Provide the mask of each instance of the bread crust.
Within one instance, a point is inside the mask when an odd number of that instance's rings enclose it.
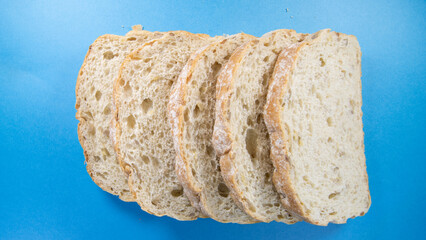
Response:
[[[234,156],[231,151],[232,146],[232,142],[229,123],[227,116],[227,112],[229,111],[230,90],[233,84],[233,76],[245,54],[251,47],[260,41],[256,39],[248,42],[236,49],[222,71],[217,80],[216,89],[216,115],[214,129],[213,139],[212,139],[214,147],[220,159],[221,173],[224,180],[230,191],[231,196],[238,206],[255,219],[262,219],[255,212],[251,211],[248,202],[242,199],[242,191],[236,183],[236,177],[238,174],[238,170],[233,165],[233,160]]]
[[[241,62],[245,55],[259,40],[252,40],[239,48],[234,53],[226,66],[226,71],[223,71],[218,79],[216,101],[216,119],[213,140],[215,149],[221,155],[220,163],[223,177],[226,183],[231,190],[231,194],[235,201],[251,216],[256,219],[269,222],[271,220],[264,217],[253,211],[253,207],[249,200],[244,198],[243,191],[239,186],[237,182],[238,168],[234,165],[235,153],[232,151],[234,143],[231,133],[231,128],[229,124],[230,120],[228,116],[231,97],[233,84],[234,80],[234,75],[239,67]],[[291,35],[297,33],[293,30],[284,30],[278,30],[268,33],[272,35],[282,31],[289,32],[285,35]],[[296,217],[293,223],[297,222],[300,218]],[[268,36],[266,33],[264,36]]]
[[[284,135],[284,131],[281,126],[280,112],[281,108],[280,100],[288,87],[288,78],[290,69],[294,67],[294,63],[296,59],[298,50],[306,43],[292,45],[284,50],[279,56],[272,77],[271,76],[267,100],[265,107],[264,119],[270,136],[271,146],[271,158],[275,168],[272,179],[277,191],[279,192],[283,207],[295,214],[302,217],[306,215],[304,209],[299,200],[297,194],[292,185],[289,175],[289,169],[291,168],[288,157],[288,154],[284,146],[286,140]],[[282,75],[285,77],[277,78],[273,76],[280,76]]]
[[[291,74],[296,66],[296,62],[298,55],[302,48],[313,43],[318,40],[320,35],[330,33],[330,29],[324,29],[312,35],[300,43],[294,44],[283,50],[279,56],[276,63],[273,74],[269,83],[267,99],[264,109],[264,119],[270,135],[271,143],[271,156],[275,169],[273,176],[273,181],[276,188],[280,195],[283,206],[289,211],[299,216],[309,223],[322,226],[327,226],[329,222],[317,221],[311,218],[309,213],[303,205],[292,183],[290,176],[290,171],[291,167],[289,155],[286,147],[289,143],[289,139],[285,136],[285,131],[282,127],[282,121],[280,113],[283,107],[281,100],[288,91],[290,78]],[[346,223],[347,220],[334,222],[337,223]],[[365,181],[368,187],[368,177]],[[333,33],[338,35],[340,33]],[[365,161],[364,168],[365,170]]]
[[[168,107],[169,119],[173,135],[175,149],[177,154],[176,159],[176,172],[180,181],[184,188],[185,193],[191,201],[192,205],[208,216],[213,218],[217,221],[225,223],[231,222],[232,221],[226,221],[216,218],[214,213],[208,208],[205,197],[202,193],[203,189],[198,187],[197,186],[196,181],[191,173],[191,168],[189,160],[184,156],[186,156],[185,152],[186,150],[183,144],[183,134],[184,128],[183,119],[184,117],[183,110],[186,103],[187,83],[191,80],[193,72],[198,63],[210,49],[226,42],[228,39],[222,39],[204,47],[193,53],[182,71],[176,84],[171,93],[170,101]],[[253,219],[250,221],[238,221],[238,223],[247,224],[259,222]],[[248,37],[254,38],[256,37],[244,34]]]
[[[130,164],[126,163],[122,156],[120,151],[121,147],[120,138],[122,131],[121,124],[119,120],[120,104],[120,98],[119,83],[122,78],[123,69],[125,65],[129,63],[133,58],[137,58],[137,56],[141,50],[148,46],[150,46],[163,38],[158,38],[160,39],[155,39],[144,44],[139,48],[128,55],[121,65],[119,73],[119,77],[115,80],[114,84],[114,88],[113,95],[115,106],[115,111],[114,115],[115,121],[111,124],[115,124],[116,133],[115,134],[115,149],[118,156],[119,162],[122,168],[128,175],[128,182],[130,190],[134,196],[141,209],[149,213],[160,217],[166,215],[175,218],[179,220],[194,220],[201,216],[201,218],[206,217],[201,211],[198,216],[193,217],[174,214],[159,214],[153,211],[147,206],[137,199],[136,194],[134,183],[134,178],[141,173],[139,173],[136,166],[131,166]],[[184,31],[173,31],[168,33],[181,34],[191,36],[197,36],[201,38],[209,38],[210,36],[203,34],[194,34]],[[184,188],[188,188],[187,184],[182,184]],[[193,199],[189,198],[192,204]],[[178,157],[174,161],[179,161]]]
[[[86,123],[86,119],[83,117],[81,115],[80,107],[81,97],[79,94],[79,89],[82,82],[82,73],[85,68],[88,61],[89,56],[91,56],[92,50],[96,46],[105,39],[109,39],[113,41],[119,41],[124,37],[110,34],[106,34],[99,37],[94,41],[89,48],[88,52],[86,54],[85,59],[79,71],[76,84],[76,103],[75,107],[77,111],[76,114],[76,119],[79,121],[77,129],[78,137],[80,143],[83,149],[84,157],[85,157],[86,169],[93,181],[103,190],[114,195],[116,195],[122,200],[127,202],[134,201],[134,197],[130,194],[120,194],[120,191],[115,191],[109,186],[105,185],[100,181],[96,178],[93,172],[92,165],[90,161],[86,161],[89,159],[86,143],[86,139],[82,132],[82,125]]]

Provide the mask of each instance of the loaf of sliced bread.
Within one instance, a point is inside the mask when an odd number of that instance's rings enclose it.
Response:
[[[116,151],[119,157],[120,163],[129,176],[129,186],[141,208],[150,213],[160,216],[166,215],[181,220],[193,220],[200,216],[199,211],[193,207],[183,191],[182,185],[178,181],[175,169],[175,161],[176,155],[173,145],[172,133],[167,118],[167,106],[171,89],[192,52],[214,41],[207,35],[201,34],[197,35],[182,31],[166,33],[162,38],[154,40],[145,44],[140,48],[129,55],[124,61],[120,70],[120,75],[115,83],[114,92],[114,97],[116,109]]]
[[[303,40],[305,35],[299,34],[292,30],[278,30],[266,34],[257,40],[250,41],[236,50],[218,78],[216,100],[216,120],[214,128],[213,142],[217,153],[221,155],[220,164],[223,177],[235,200],[241,204],[245,211],[255,219],[266,222],[274,221],[292,223],[299,221],[299,217],[293,216],[282,207],[279,196],[272,182],[273,167],[270,157],[270,143],[268,133],[263,118],[263,108],[265,103],[269,78],[272,73],[275,62],[282,49]]]
[[[229,194],[229,190],[223,181],[220,170],[219,162],[212,144],[212,138],[215,115],[215,91],[217,76],[221,69],[226,63],[235,49],[244,43],[255,38],[250,35],[240,33],[215,42],[195,52],[188,61],[180,75],[172,91],[168,108],[177,156],[176,161],[176,172],[185,192],[193,205],[208,216],[220,222],[251,223],[256,222],[236,205]]]
[[[78,76],[76,90],[76,118],[80,121],[78,125],[78,134],[80,142],[83,148],[87,166],[87,170],[94,182],[104,190],[112,194],[117,195],[124,201],[132,201],[133,197],[129,190],[125,173],[121,170],[115,154],[110,132],[110,123],[113,116],[113,100],[112,96],[113,88],[113,81],[117,78],[120,66],[122,62],[129,53],[147,41],[160,37],[162,33],[143,31],[137,26],[124,37],[115,35],[104,35],[98,38],[90,47]]]
[[[281,194],[283,205],[310,223],[326,226],[329,222],[338,223],[345,223],[347,219],[364,215],[368,210],[371,203],[366,168],[363,139],[361,83],[361,52],[357,39],[353,36],[322,30],[308,38],[302,43],[294,45],[284,50],[278,58],[270,84],[267,103],[265,107],[265,119],[271,138],[272,147],[271,154],[276,169],[273,178],[276,188]]]

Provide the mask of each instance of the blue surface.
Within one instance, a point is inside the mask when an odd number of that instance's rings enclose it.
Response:
[[[192,238],[219,239],[308,239],[409,239],[425,237],[426,129],[426,1],[367,1],[347,2],[337,1],[284,1],[280,2],[260,1],[216,1],[130,1],[1,1],[0,20],[0,239],[188,239]],[[365,147],[372,200],[372,206],[366,216],[350,220],[348,224],[323,227],[300,223],[291,226],[276,223],[249,225],[222,224],[206,219],[189,222],[180,222],[166,217],[158,218],[142,212],[136,203],[126,203],[102,191],[92,182],[85,169],[83,153],[77,138],[75,114],[75,86],[77,75],[89,45],[99,36],[106,33],[125,34],[133,24],[141,24],[153,31],[185,30],[210,34],[237,33],[241,31],[258,36],[266,32],[280,28],[292,28],[298,31],[311,33],[323,28],[356,35],[363,51],[362,59]]]

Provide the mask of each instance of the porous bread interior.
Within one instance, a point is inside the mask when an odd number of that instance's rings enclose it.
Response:
[[[252,217],[265,222],[275,221],[289,223],[297,222],[298,218],[292,216],[282,207],[279,196],[272,183],[273,166],[270,157],[270,145],[268,133],[263,118],[263,108],[266,101],[266,97],[268,82],[278,55],[282,49],[290,44],[301,40],[303,36],[290,31],[281,30],[263,36],[243,57],[233,78],[232,93],[229,102],[228,122],[233,143],[229,154],[233,157],[232,161],[233,169],[237,173],[227,173],[235,176],[236,185],[239,189],[239,201],[245,202],[246,210]]]
[[[220,172],[219,157],[217,156],[212,144],[212,138],[215,115],[215,90],[217,77],[221,69],[229,59],[232,53],[236,48],[254,37],[244,34],[237,34],[226,39],[212,44],[207,50],[202,52],[202,57],[196,61],[193,71],[184,88],[180,88],[185,92],[184,104],[182,106],[182,116],[178,116],[179,120],[182,121],[182,132],[178,135],[179,141],[182,141],[182,147],[180,151],[182,158],[190,167],[186,171],[190,179],[186,179],[197,191],[203,211],[216,220],[223,222],[251,223],[255,220],[249,216],[236,205],[229,193],[229,189],[224,182]]]
[[[348,218],[363,215],[368,210],[370,203],[364,151],[361,107],[362,103],[361,90],[361,52],[355,37],[341,34],[329,33],[317,41],[302,47],[297,55],[294,68],[290,74],[286,91],[281,100],[282,106],[280,113],[281,122],[285,138],[285,146],[289,159],[291,167],[289,171],[291,182],[308,219],[324,226],[329,222],[340,223],[345,223]]]
[[[167,118],[167,105],[171,88],[192,52],[211,41],[211,38],[204,38],[185,32],[169,32],[162,38],[145,45],[130,55],[121,68],[121,74],[115,88],[115,101],[117,109],[117,148],[122,164],[129,173],[129,184],[136,197],[138,203],[144,210],[159,216],[167,215],[180,220],[189,220],[197,218],[199,213],[190,203],[177,179],[174,166],[176,156],[170,129]]]
[[[85,152],[87,167],[88,172],[96,184],[97,184],[104,190],[112,194],[117,195],[123,200],[128,201],[132,201],[133,197],[129,190],[127,181],[127,177],[120,167],[114,151],[113,143],[111,138],[110,125],[113,115],[113,82],[118,76],[119,68],[122,62],[129,53],[147,41],[161,36],[161,33],[155,33],[144,31],[132,31],[133,33],[125,37],[113,35],[105,35],[98,38],[91,46],[88,55],[80,72],[76,94],[77,98],[76,106],[77,112],[76,116],[79,121],[79,138]]]

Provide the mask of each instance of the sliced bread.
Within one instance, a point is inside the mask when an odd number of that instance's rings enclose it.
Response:
[[[132,51],[147,41],[160,37],[162,33],[143,31],[137,25],[126,37],[114,35],[104,35],[98,38],[90,47],[78,76],[76,88],[76,118],[80,121],[78,125],[78,134],[80,142],[83,148],[87,166],[87,171],[95,183],[104,190],[112,194],[117,195],[124,201],[132,201],[133,197],[129,190],[125,173],[121,170],[115,154],[110,132],[110,123],[113,116],[113,100],[112,96],[113,88],[113,82],[118,75],[120,65],[127,55]]]
[[[140,48],[129,55],[124,61],[120,70],[120,75],[115,83],[114,92],[114,97],[116,109],[116,150],[123,168],[129,174],[129,186],[141,208],[146,211],[158,216],[166,215],[181,220],[192,220],[197,218],[200,214],[196,208],[192,207],[190,202],[183,192],[183,188],[179,182],[175,170],[175,153],[171,131],[167,118],[167,106],[171,89],[192,52],[211,42],[212,38],[202,34],[197,35],[182,31],[166,33],[162,38],[154,40],[145,44]]]
[[[276,170],[273,176],[273,180],[277,189],[281,194],[283,205],[310,223],[326,226],[329,222],[338,223],[345,223],[347,219],[364,215],[368,210],[371,203],[366,168],[363,139],[361,83],[361,52],[357,39],[353,36],[322,30],[301,43],[289,47],[280,54],[270,84],[267,103],[265,107],[265,119],[271,138],[272,147],[271,154]]]
[[[272,182],[273,167],[270,157],[270,145],[268,133],[263,118],[263,108],[265,103],[269,78],[272,73],[275,62],[281,50],[293,43],[302,41],[305,35],[299,34],[292,30],[278,30],[266,34],[257,40],[253,40],[238,48],[233,54],[218,78],[216,100],[216,120],[214,128],[213,142],[217,153],[221,155],[220,164],[223,177],[233,197],[244,209],[250,215],[257,220],[267,222],[274,221],[292,223],[299,221],[299,217],[293,216],[282,207],[279,195],[276,191]]]
[[[168,108],[177,156],[176,161],[176,169],[177,175],[182,184],[185,193],[191,201],[193,205],[208,216],[220,222],[252,223],[256,221],[248,215],[236,205],[229,194],[229,190],[223,181],[220,170],[219,161],[212,144],[212,138],[215,115],[215,87],[218,74],[236,48],[246,42],[255,38],[250,35],[240,33],[215,42],[199,50],[193,54],[183,69],[172,91]]]

